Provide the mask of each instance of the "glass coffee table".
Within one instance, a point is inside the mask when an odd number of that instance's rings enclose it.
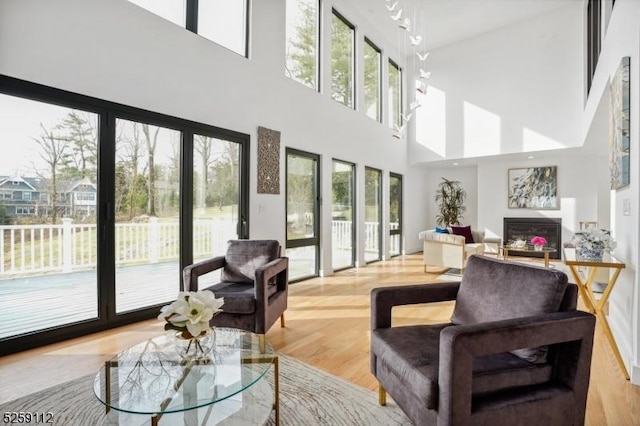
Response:
[[[268,342],[261,353],[258,335],[237,329],[217,327],[213,331],[215,342],[212,351],[203,359],[187,361],[181,358],[175,350],[175,338],[171,335],[162,335],[136,345],[120,353],[106,362],[94,378],[94,393],[105,406],[107,415],[102,425],[145,425],[180,424],[188,425],[247,424],[263,424],[268,420],[271,410],[275,410],[276,424],[279,424],[279,384],[278,357]],[[265,378],[272,367],[274,368],[274,384],[273,389]]]
[[[550,267],[549,258],[550,253],[556,253],[558,249],[548,247],[544,247],[540,250],[536,249],[532,246],[525,245],[524,247],[517,247],[510,245],[503,245],[499,247],[502,251],[504,261],[508,259],[509,252],[514,252],[532,254],[538,254],[542,253],[544,258],[544,265],[547,269]]]

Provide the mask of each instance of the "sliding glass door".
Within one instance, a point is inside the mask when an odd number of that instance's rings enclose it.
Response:
[[[402,254],[402,202],[403,196],[402,175],[394,173],[390,173],[389,190],[389,221],[390,243],[389,251],[391,256],[396,256]]]
[[[289,258],[289,279],[293,281],[316,276],[318,275],[319,256],[319,174],[319,155],[288,148],[286,152],[286,227],[287,231],[286,254]]]
[[[381,202],[382,198],[382,171],[377,169],[366,167],[365,170],[365,260],[367,263],[380,260],[382,259],[382,206]]]
[[[241,179],[242,173],[241,144],[218,138],[198,134],[194,135],[193,172],[193,257],[194,262],[226,253],[227,240],[236,239],[245,234],[246,218],[241,212],[242,199],[241,194]],[[206,287],[219,281],[220,270],[200,276],[199,287]]]
[[[96,113],[8,95],[0,94],[0,138],[5,144],[0,160],[0,317],[0,342],[19,336],[90,320],[99,318],[97,261],[98,229],[96,219],[98,128],[99,117]]]
[[[337,270],[355,266],[355,221],[353,220],[355,216],[355,164],[338,160],[332,160],[332,269]]]
[[[115,235],[116,285],[116,312],[121,313],[172,301],[179,291],[179,253],[180,245],[179,218],[180,149],[182,136],[180,131],[136,121],[116,119]]]
[[[11,148],[4,151],[0,159],[0,311],[4,320],[0,324],[0,355],[157,316],[161,306],[175,299],[181,289],[181,271],[187,264],[223,253],[226,241],[233,238],[248,238],[248,135],[120,105],[6,77],[0,75],[0,135]]]

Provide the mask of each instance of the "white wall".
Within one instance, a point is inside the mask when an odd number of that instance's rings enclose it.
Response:
[[[423,213],[426,202],[419,185],[413,184],[410,179],[422,180],[423,171],[407,166],[407,144],[393,137],[388,126],[370,119],[361,111],[354,111],[330,99],[330,77],[325,74],[321,87],[328,89],[317,93],[284,76],[285,18],[285,1],[263,0],[252,2],[250,61],[124,0],[59,0],[55,2],[32,0],[1,0],[0,5],[0,73],[49,86],[245,133],[251,136],[250,237],[255,238],[275,238],[285,243],[284,148],[291,147],[319,154],[325,164],[336,158],[356,163],[362,169],[365,165],[405,175],[405,199],[406,251],[420,250],[417,232],[427,225]],[[258,125],[281,131],[281,195],[256,194],[256,142]],[[329,25],[332,5],[357,26],[357,38],[360,46],[365,35],[383,49],[383,59],[390,57],[402,64],[401,54],[346,0],[324,1],[324,34],[330,34]],[[330,214],[322,216],[323,272],[330,273]],[[330,174],[324,166],[322,178],[325,203],[330,202]],[[323,58],[329,58],[330,43],[324,43]],[[362,80],[359,76],[357,88],[362,88]]]
[[[608,218],[598,216],[598,194],[597,189],[601,180],[608,180],[607,158],[602,156],[572,156],[568,157],[542,157],[529,160],[497,160],[485,162],[478,166],[478,226],[484,229],[487,234],[493,234],[503,237],[503,217],[545,217],[562,219],[562,241],[567,243],[578,229],[580,221],[597,221],[602,228],[609,228]],[[508,172],[510,168],[557,166],[559,210],[516,209],[507,207],[508,188]]]
[[[608,85],[611,78],[615,73],[623,56],[631,56],[630,82],[631,88],[631,121],[630,125],[631,147],[631,184],[627,187],[611,192],[610,212],[612,227],[618,245],[614,254],[626,263],[626,267],[621,274],[610,298],[609,321],[623,359],[631,376],[631,381],[636,384],[640,384],[640,316],[639,285],[637,271],[640,260],[639,239],[639,231],[640,187],[639,183],[640,125],[638,111],[640,111],[640,93],[637,89],[640,78],[640,2],[633,0],[617,0],[610,17],[589,96],[584,109],[584,126],[585,144],[595,143],[591,127],[600,125],[600,111],[609,107]],[[622,208],[624,200],[629,200],[631,207],[630,215],[624,216]]]
[[[474,157],[581,146],[582,104],[582,48],[581,3],[576,2],[570,5],[516,24],[433,50],[428,60],[428,65],[431,75],[426,95],[420,97],[423,107],[417,110],[416,143],[410,144],[411,161],[421,162]]]

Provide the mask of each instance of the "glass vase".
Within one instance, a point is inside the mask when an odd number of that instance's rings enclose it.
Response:
[[[178,355],[186,361],[195,361],[208,358],[215,344],[215,332],[213,328],[196,337],[186,338],[182,336],[182,332],[177,332],[175,335],[175,348]]]

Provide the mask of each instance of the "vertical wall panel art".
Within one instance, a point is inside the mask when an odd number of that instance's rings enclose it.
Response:
[[[257,186],[257,193],[276,194],[280,194],[280,185],[279,181],[280,139],[281,132],[262,127],[258,127],[258,131]]]

